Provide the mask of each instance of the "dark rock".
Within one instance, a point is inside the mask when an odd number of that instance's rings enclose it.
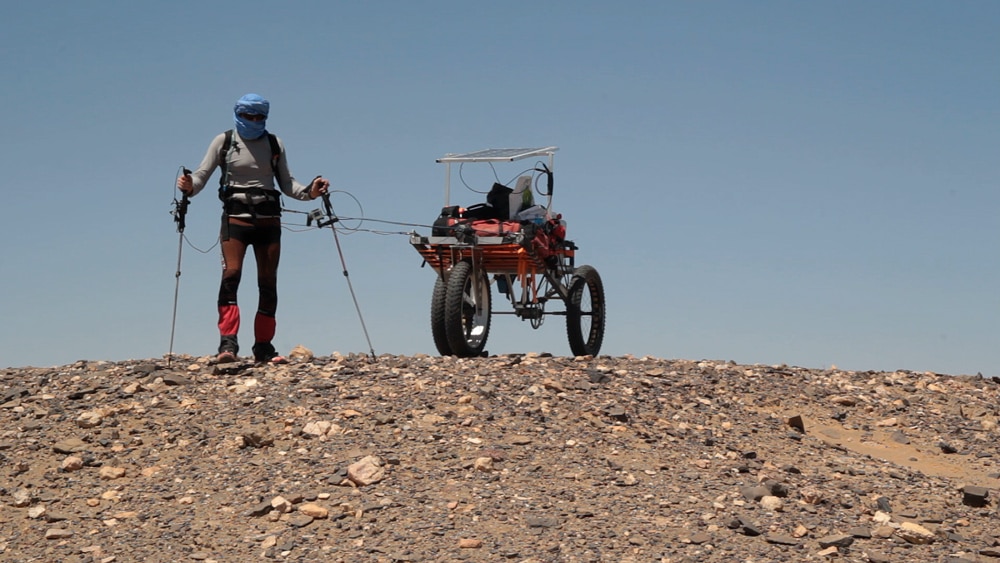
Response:
[[[783,483],[772,480],[766,480],[763,484],[768,490],[770,495],[781,498],[787,498],[789,494],[788,486]]]
[[[262,501],[262,502],[250,509],[245,513],[247,516],[254,517],[258,517],[263,516],[271,512],[272,506],[269,501]]]
[[[525,516],[525,522],[529,528],[553,528],[559,526],[559,520],[553,517],[533,516]]]
[[[841,548],[848,547],[853,544],[855,538],[850,535],[844,534],[833,534],[835,535],[826,536],[817,540],[821,548],[836,547]]]
[[[963,489],[963,504],[973,507],[983,507],[988,504],[989,490],[984,487],[978,486],[965,486]]]
[[[805,434],[805,428],[803,419],[800,415],[796,415],[791,417],[787,420],[787,424],[801,433]]]
[[[78,438],[73,437],[71,438],[63,439],[52,446],[54,452],[61,454],[67,454],[76,453],[84,451],[89,447],[87,443]]]
[[[853,537],[861,539],[871,539],[872,535],[870,529],[866,527],[855,527],[850,529],[848,533]]]
[[[760,528],[752,522],[742,517],[738,517],[738,530],[745,535],[750,536],[758,536],[762,534],[762,532]]]
[[[711,537],[708,533],[704,532],[698,532],[693,534],[689,539],[692,544],[700,545],[711,541]]]
[[[192,383],[192,381],[182,375],[175,373],[167,373],[162,376],[162,379],[165,384],[169,386],[175,386],[188,385]]]
[[[741,487],[740,492],[744,499],[748,501],[755,502],[760,501],[761,498],[770,494],[770,490],[766,487],[762,486],[744,486],[746,487]]]
[[[801,541],[798,539],[791,536],[783,535],[772,533],[768,533],[765,537],[765,541],[772,544],[791,546],[795,546],[800,545]]]
[[[288,523],[292,526],[297,528],[301,528],[309,525],[314,521],[313,517],[298,513],[296,513],[288,518]]]

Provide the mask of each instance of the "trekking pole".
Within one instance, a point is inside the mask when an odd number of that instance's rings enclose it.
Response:
[[[322,220],[314,214],[310,214],[308,224],[313,218],[317,218],[317,226],[321,228],[329,225],[332,231],[345,278],[355,307],[358,314],[362,329],[368,345],[370,354],[373,360],[377,360],[376,355],[371,342],[350,278],[335,226],[340,219],[334,215],[330,199],[329,193],[323,193],[322,198],[327,218],[326,222]]]
[[[189,198],[187,194],[182,191],[182,197],[179,202],[175,197],[173,202],[175,207],[172,213],[176,222],[179,235],[177,262],[177,266],[175,274],[175,288],[169,350],[167,358],[167,366],[170,367],[172,358],[172,354],[175,332],[180,277],[184,232],[186,225],[185,217],[189,203]],[[183,168],[183,175],[190,176],[191,172],[188,168]]]

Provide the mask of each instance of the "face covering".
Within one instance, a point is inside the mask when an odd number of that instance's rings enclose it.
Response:
[[[266,133],[266,119],[263,121],[250,121],[241,117],[240,114],[255,114],[262,115],[266,118],[269,112],[269,102],[262,97],[256,94],[246,94],[237,101],[234,107],[234,120],[237,132],[243,139],[257,139]]]

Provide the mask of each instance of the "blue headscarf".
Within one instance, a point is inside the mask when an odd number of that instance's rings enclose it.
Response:
[[[257,139],[266,133],[266,120],[256,122],[247,120],[240,117],[240,113],[262,115],[266,118],[269,112],[269,101],[257,94],[250,93],[243,96],[237,101],[234,107],[234,120],[237,132],[243,139]]]

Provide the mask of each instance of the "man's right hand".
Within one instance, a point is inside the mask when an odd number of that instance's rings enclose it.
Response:
[[[181,191],[186,195],[191,195],[193,191],[193,182],[191,177],[188,173],[179,177],[177,181],[177,188]]]

